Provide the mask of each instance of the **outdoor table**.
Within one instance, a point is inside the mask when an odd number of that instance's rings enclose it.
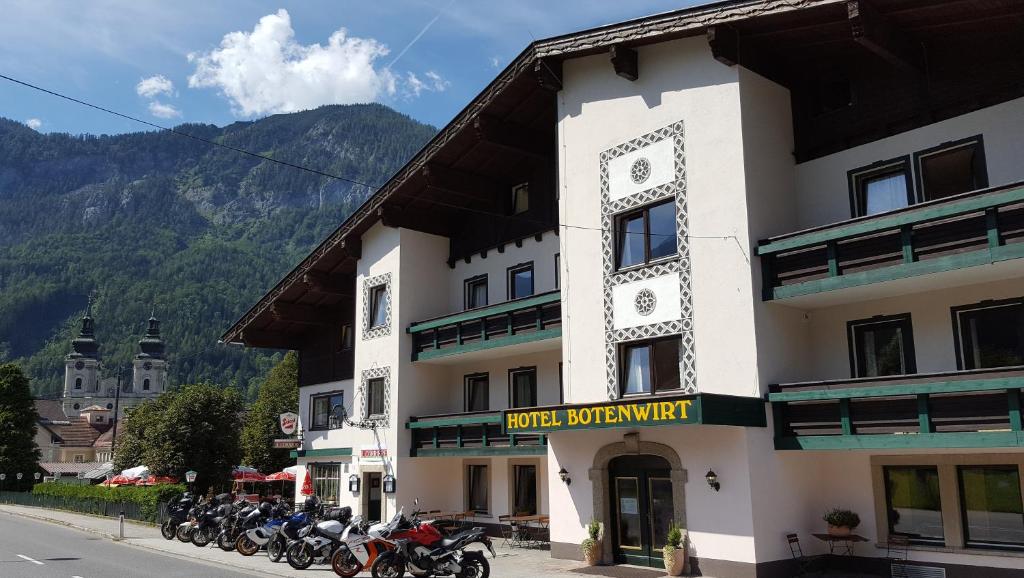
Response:
[[[548,515],[541,515],[510,516],[509,521],[516,524],[518,539],[513,541],[513,546],[517,544],[521,546],[528,545],[538,545],[544,542],[539,537],[542,532],[547,529],[550,520]]]
[[[856,543],[870,541],[862,536],[854,534],[843,536],[837,536],[825,533],[813,533],[812,536],[828,544],[830,554],[835,554],[837,546],[840,548],[839,555],[853,556],[854,548]]]

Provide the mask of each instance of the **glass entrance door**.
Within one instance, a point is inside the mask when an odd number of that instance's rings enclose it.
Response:
[[[614,459],[610,465],[610,487],[613,530],[612,535],[615,562],[663,568],[663,558],[661,550],[665,544],[668,530],[673,520],[673,496],[669,465],[664,459],[654,456],[626,456]]]

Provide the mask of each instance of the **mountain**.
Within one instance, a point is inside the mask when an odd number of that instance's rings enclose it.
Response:
[[[280,352],[256,351],[216,344],[219,335],[372,192],[369,188],[274,163],[169,132],[143,132],[108,136],[41,134],[17,122],[0,118],[0,363],[13,360],[27,368],[36,394],[59,393],[63,382],[63,360],[90,295],[96,296],[93,311],[106,375],[131,361],[151,310],[156,311],[168,349],[172,383],[207,381],[240,388],[252,397],[251,387],[282,357]],[[437,131],[379,104],[331,106],[220,127],[186,123],[175,130],[373,186],[385,182]]]

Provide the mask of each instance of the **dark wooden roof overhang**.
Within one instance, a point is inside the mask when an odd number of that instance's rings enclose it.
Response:
[[[451,237],[476,220],[510,238],[525,238],[557,227],[557,210],[552,210],[537,219],[508,223],[508,187],[539,171],[551,173],[551,182],[543,185],[554,188],[557,109],[555,94],[562,87],[562,63],[565,59],[601,53],[609,54],[609,70],[630,81],[642,73],[636,59],[636,46],[705,34],[709,27],[749,19],[794,13],[818,6],[836,4],[841,0],[734,0],[695,7],[533,42],[418,153],[221,336],[221,342],[268,348],[300,349],[312,330],[353,317],[356,263],[360,255],[360,236],[376,222]],[[450,260],[467,256],[479,247],[453,248]]]

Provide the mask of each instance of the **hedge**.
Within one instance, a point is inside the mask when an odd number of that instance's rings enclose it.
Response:
[[[33,485],[32,495],[47,496],[69,500],[89,500],[112,503],[121,503],[126,502],[138,505],[143,519],[153,521],[157,519],[159,504],[163,502],[168,502],[177,497],[187,489],[184,485],[176,484],[149,486],[107,487],[96,485],[75,485],[49,482]]]

